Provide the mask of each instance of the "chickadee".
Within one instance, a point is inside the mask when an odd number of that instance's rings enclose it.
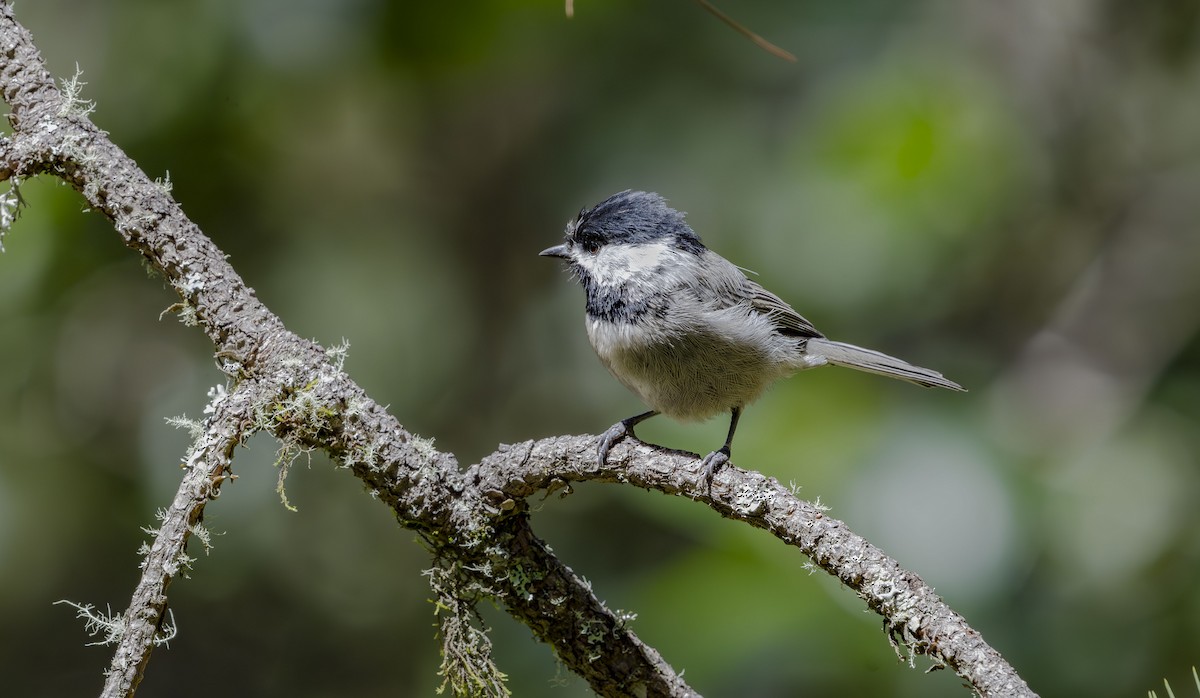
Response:
[[[705,480],[729,460],[732,440],[743,408],[758,397],[772,382],[801,370],[829,364],[849,367],[930,387],[965,390],[934,370],[918,367],[882,353],[828,339],[781,299],[747,277],[738,267],[707,248],[678,212],[656,193],[625,190],[582,212],[566,226],[564,243],[543,250],[539,255],[564,259],[586,292],[586,329],[593,348],[610,372],[652,409],[614,424],[599,438],[598,461],[602,468],[612,445],[633,432],[635,425],[660,413],[682,421],[701,421],[726,410],[732,414],[725,443],[701,461]]]

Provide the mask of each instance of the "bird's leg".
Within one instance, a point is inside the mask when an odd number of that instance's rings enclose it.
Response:
[[[658,414],[658,411],[652,410],[627,418],[615,424],[600,436],[598,450],[598,467],[604,468],[610,448],[628,435],[637,438],[633,430],[635,426],[645,420]]]
[[[731,420],[726,440],[721,448],[710,453],[702,459],[701,464],[704,481],[709,491],[711,491],[711,483],[715,472],[729,461],[731,453],[731,444],[741,413],[741,407],[734,407],[731,411]]]

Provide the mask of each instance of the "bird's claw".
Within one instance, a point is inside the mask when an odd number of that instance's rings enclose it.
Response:
[[[597,464],[600,469],[605,467],[609,451],[609,449],[632,432],[623,420],[615,424],[608,429],[600,436],[597,454]]]
[[[730,450],[728,446],[723,447],[710,453],[701,460],[701,475],[706,487],[707,491],[711,493],[711,489],[712,481],[716,471],[728,463],[730,458]]]

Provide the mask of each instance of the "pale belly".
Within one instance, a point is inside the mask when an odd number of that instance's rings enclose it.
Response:
[[[753,402],[773,381],[794,372],[761,348],[761,342],[735,340],[710,334],[691,332],[669,338],[651,337],[637,327],[589,321],[588,332],[597,354],[613,375],[654,410],[680,420],[701,420]]]

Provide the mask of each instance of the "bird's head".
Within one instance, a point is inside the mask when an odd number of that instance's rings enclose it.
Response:
[[[673,255],[700,255],[705,249],[700,239],[685,221],[682,213],[669,207],[660,195],[650,192],[627,190],[616,194],[592,207],[583,209],[566,227],[564,242],[540,252],[540,256],[557,257],[566,260],[585,285],[594,282],[606,285],[619,283],[640,272],[653,272]]]

